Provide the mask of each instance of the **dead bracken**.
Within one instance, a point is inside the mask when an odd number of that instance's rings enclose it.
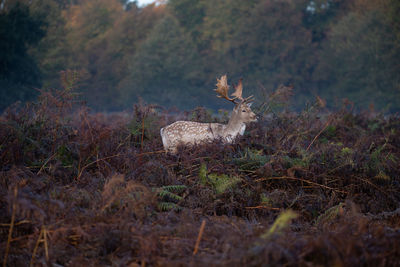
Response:
[[[217,139],[211,143],[190,147],[179,146],[176,155],[164,154],[159,129],[176,120],[174,116],[156,106],[137,104],[133,111],[113,114],[93,114],[76,102],[68,90],[44,92],[36,104],[10,107],[1,117],[0,138],[0,253],[4,266],[25,266],[30,265],[83,266],[191,265],[256,266],[266,264],[276,266],[322,265],[365,266],[396,265],[400,260],[400,179],[400,121],[397,115],[385,117],[367,112],[354,113],[349,105],[328,114],[318,103],[298,114],[274,110],[271,101],[286,98],[291,88],[282,86],[280,91],[270,95],[269,102],[259,104],[257,112],[262,115],[234,144],[226,144]],[[187,115],[185,119],[203,121],[207,113],[201,108]],[[211,117],[214,122],[224,122],[217,118]]]

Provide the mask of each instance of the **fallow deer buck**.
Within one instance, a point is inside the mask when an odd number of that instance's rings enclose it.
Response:
[[[215,91],[219,94],[217,96],[233,102],[235,106],[233,110],[228,124],[210,123],[202,123],[190,121],[177,121],[161,129],[160,131],[164,148],[167,152],[176,153],[178,144],[191,145],[198,144],[202,142],[208,142],[216,139],[220,139],[225,143],[232,143],[238,135],[243,135],[246,127],[246,123],[257,121],[256,116],[250,108],[253,100],[252,96],[245,98],[242,97],[242,91],[243,87],[241,78],[235,87],[235,91],[232,95],[233,99],[228,96],[229,87],[227,83],[227,78],[225,74],[219,80],[218,78]]]

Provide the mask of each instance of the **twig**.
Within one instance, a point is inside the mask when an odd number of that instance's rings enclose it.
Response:
[[[47,230],[45,226],[43,226],[43,236],[45,249],[45,253],[46,261],[49,262],[48,244],[47,241]]]
[[[142,119],[142,126],[141,141],[141,149],[140,153],[141,152],[143,151],[144,139],[144,126],[145,114]]]
[[[326,123],[320,132],[316,135],[312,141],[308,146],[306,150],[307,151],[309,150],[312,145],[316,140],[323,132],[329,125],[331,123],[332,119],[331,117]]]
[[[77,180],[79,180],[84,170],[88,167],[102,160],[105,160],[111,158],[117,157],[123,155],[121,154],[118,154],[114,155],[106,157],[99,159],[96,160],[84,166],[80,171],[76,179]]]
[[[42,228],[39,234],[39,236],[35,245],[32,255],[30,263],[30,267],[33,266],[34,260],[35,254],[36,256],[37,249],[39,245],[43,231],[43,230]]]
[[[47,159],[41,167],[37,173],[38,176],[43,170],[47,164],[53,157],[57,155],[57,153],[55,153]]]
[[[76,180],[79,180],[84,170],[88,167],[92,165],[97,163],[97,162],[105,160],[116,157],[127,155],[129,153],[121,153],[102,158],[100,158],[90,163],[89,163],[82,168],[79,172],[78,177],[77,175]],[[164,150],[157,150],[159,151],[142,152],[144,153],[135,154],[136,156],[140,156],[154,154],[164,153],[166,151]]]
[[[89,121],[87,119],[87,113],[83,115],[82,115],[84,120],[85,120],[86,123],[89,129],[90,137],[91,135],[91,141],[94,142],[94,137],[92,131],[92,127],[90,125]]]
[[[203,234],[206,222],[204,218],[200,227],[197,239],[195,245],[193,253],[193,255],[196,255],[197,254],[199,245]]]
[[[387,197],[389,198],[389,195],[383,190],[378,186],[371,182],[366,179],[361,178],[356,176],[351,176],[362,181],[370,185],[376,189]]]
[[[17,202],[18,188],[19,187],[15,186],[14,191],[14,199],[12,209],[12,215],[11,220],[8,237],[6,246],[5,255],[3,261],[3,267],[5,267],[7,263],[8,253],[9,253],[10,245],[12,237],[12,234],[14,226],[15,217]]]
[[[41,242],[44,242],[45,249],[45,253],[46,261],[50,260],[49,259],[48,251],[47,236],[47,232],[45,226],[43,225],[39,234],[39,236],[35,245],[32,255],[30,263],[30,266],[33,266],[35,255],[36,257],[37,250]]]
[[[20,221],[18,223],[14,223],[14,227],[15,226],[23,224],[32,222],[28,220],[27,220],[24,220]],[[7,227],[11,225],[11,222],[10,224],[0,223],[0,227]]]
[[[303,182],[318,186],[323,188],[346,194],[348,193],[348,192],[337,189],[324,185],[314,182],[310,181],[305,179],[292,177],[287,176],[284,176],[280,177],[274,177],[262,178],[255,180],[257,182],[269,180],[294,180]]]
[[[263,209],[276,210],[280,210],[280,208],[270,207],[259,205],[261,206],[257,206],[245,207],[247,209]]]
[[[187,162],[192,162],[197,160],[206,159],[211,159],[216,155],[210,155],[212,156],[208,156],[193,158],[186,161]],[[180,164],[182,163],[177,162],[175,163],[173,163],[166,166],[169,167],[175,166]]]

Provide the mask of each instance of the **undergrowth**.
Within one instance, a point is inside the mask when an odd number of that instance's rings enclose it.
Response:
[[[0,254],[7,266],[47,265],[69,266],[148,265],[266,265],[344,265],[396,265],[400,260],[399,232],[400,176],[400,121],[398,116],[385,116],[371,112],[355,113],[347,103],[336,112],[327,112],[321,99],[299,114],[286,112],[284,108],[292,88],[282,87],[269,96],[270,104],[261,103],[258,107],[259,121],[249,126],[245,134],[233,144],[223,144],[218,141],[193,147],[179,147],[177,156],[163,153],[159,128],[179,119],[192,119],[198,121],[226,121],[226,116],[214,116],[202,108],[186,113],[178,113],[142,103],[125,112],[110,114],[97,114],[80,104],[73,89],[76,76],[73,72],[64,72],[64,86],[62,90],[44,91],[36,103],[11,106],[0,118],[0,231],[1,237]],[[202,235],[198,232],[202,220],[206,221]],[[195,243],[199,236],[198,252],[193,255]]]

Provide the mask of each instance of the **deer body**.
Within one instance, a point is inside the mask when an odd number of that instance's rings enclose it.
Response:
[[[199,144],[203,142],[209,142],[216,139],[220,139],[225,143],[232,143],[238,135],[243,135],[246,127],[246,123],[256,121],[256,116],[252,111],[250,107],[252,105],[248,102],[249,98],[244,100],[241,96],[241,81],[236,89],[237,98],[243,100],[239,103],[234,102],[236,98],[230,99],[227,95],[228,87],[226,83],[226,76],[224,76],[217,82],[217,92],[225,98],[235,103],[236,105],[233,110],[228,124],[210,123],[202,123],[190,121],[178,121],[167,126],[161,129],[160,132],[163,144],[165,150],[172,153],[176,153],[178,144],[183,144],[190,145]],[[240,91],[240,96],[238,92],[238,91]]]

